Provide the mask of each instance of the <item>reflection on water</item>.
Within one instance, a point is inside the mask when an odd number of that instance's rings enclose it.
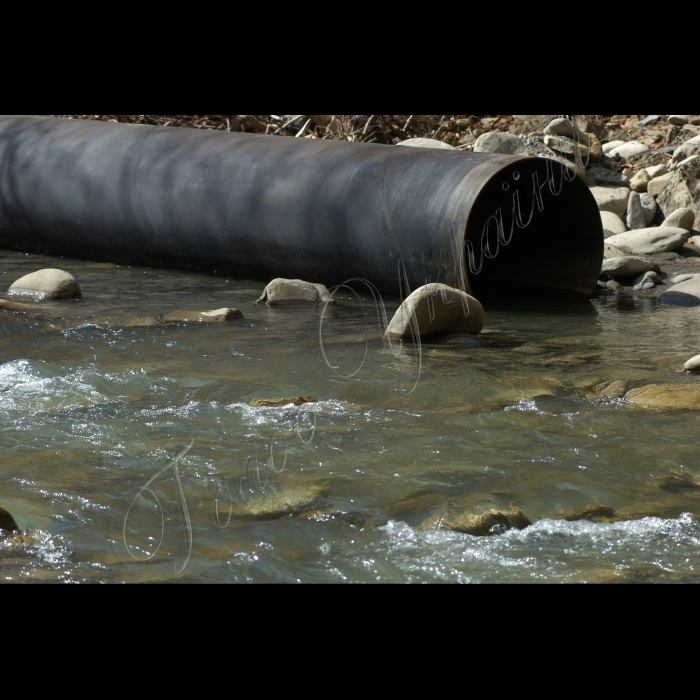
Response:
[[[678,372],[687,358],[698,353],[700,310],[658,305],[657,300],[611,295],[572,305],[540,300],[511,309],[486,306],[487,324],[478,339],[462,336],[424,344],[419,387],[408,397],[397,390],[415,381],[416,361],[410,347],[400,356],[383,346],[370,313],[367,358],[359,373],[346,379],[363,361],[366,339],[365,315],[355,298],[340,298],[324,320],[324,349],[337,374],[317,362],[308,332],[309,309],[255,306],[264,284],[206,276],[3,253],[3,290],[21,275],[44,266],[72,271],[83,288],[83,300],[42,304],[33,313],[0,312],[1,505],[13,514],[24,534],[0,541],[1,576],[10,581],[551,581],[696,581],[699,558],[700,469],[696,412],[641,409],[602,387],[617,379],[628,389],[650,383],[695,385],[698,378]],[[228,324],[164,326],[158,317],[180,309],[210,309],[240,307],[247,320]],[[119,524],[109,546],[110,512],[120,524],[127,496],[163,470],[134,503],[121,541]],[[312,403],[265,406],[265,399],[312,397]],[[514,517],[509,529],[488,513],[522,513],[530,526]],[[193,445],[173,468],[173,459],[189,437]],[[490,536],[472,534],[475,522],[488,524]],[[385,299],[390,314],[399,300]]]

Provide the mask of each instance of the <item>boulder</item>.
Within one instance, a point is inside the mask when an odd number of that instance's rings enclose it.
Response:
[[[604,154],[608,155],[611,151],[620,146],[625,145],[626,142],[621,140],[615,140],[610,142],[609,142],[602,145],[602,150]]]
[[[26,311],[36,309],[36,305],[28,304],[1,299],[0,300],[0,309],[12,311]]]
[[[265,301],[267,306],[294,305],[303,304],[332,303],[333,301],[327,288],[321,284],[311,283],[296,279],[290,279],[276,278],[268,284],[263,293],[256,303]]]
[[[700,274],[696,273],[687,273],[681,274],[675,276],[670,280],[671,284],[675,285],[688,280],[700,277]]]
[[[636,255],[649,255],[677,250],[687,242],[690,236],[688,231],[678,228],[663,228],[659,227],[642,229],[615,235],[605,240],[607,244]]]
[[[621,217],[625,216],[627,209],[627,205],[630,195],[630,190],[625,187],[592,187],[591,192],[596,200],[598,207],[600,211],[609,211]]]
[[[10,533],[15,532],[19,530],[19,528],[13,517],[9,512],[2,508],[0,508],[0,531],[5,531],[3,532]]]
[[[647,193],[642,193],[640,196],[640,203],[643,210],[644,211],[646,226],[649,226],[653,220],[657,210],[657,206],[655,198]]]
[[[482,330],[484,323],[484,311],[482,305],[474,298],[464,292],[440,283],[431,283],[415,290],[401,305],[388,325],[385,336],[391,339],[411,338],[411,320],[414,312],[418,327],[418,332],[421,337],[437,334],[454,333],[468,333],[477,334]]]
[[[195,311],[179,311],[163,316],[162,322],[167,323],[211,323],[232,321],[245,319],[242,312],[235,308],[223,308],[218,310],[201,312]]]
[[[646,214],[641,203],[640,193],[633,191],[630,195],[628,202],[626,222],[629,230],[634,230],[643,229],[647,227]]]
[[[653,179],[662,175],[666,174],[668,171],[667,167],[664,163],[659,165],[651,166],[646,168],[646,171],[650,179]]]
[[[692,230],[696,216],[694,210],[687,208],[681,208],[672,212],[664,221],[660,226],[680,228],[690,231]]]
[[[604,259],[602,266],[601,274],[607,275],[616,279],[635,276],[648,271],[652,271],[656,272],[660,269],[656,263],[637,257],[628,256],[624,257],[615,257]]]
[[[648,146],[636,141],[630,141],[611,150],[607,154],[608,156],[614,158],[618,157],[626,159],[629,158],[646,153],[650,150]]]
[[[558,118],[552,120],[544,130],[544,134],[548,135],[557,136],[573,137],[576,131],[576,128],[570,120],[565,118]]]
[[[671,177],[662,191],[657,198],[657,205],[666,218],[675,211],[682,208],[690,209],[697,214],[698,209],[693,196],[681,172],[675,172]]]
[[[8,292],[8,296],[23,296],[30,297],[36,300],[61,300],[81,297],[81,290],[75,278],[70,274],[62,270],[48,268],[37,271],[21,278],[12,284]]]
[[[660,296],[660,301],[680,306],[684,306],[688,307],[700,305],[700,277],[695,277],[675,285],[669,289]]]
[[[645,407],[663,409],[700,409],[700,386],[695,386],[668,384],[650,385],[631,390],[625,394],[624,398],[634,404]]]
[[[682,126],[688,123],[690,119],[690,115],[670,115],[667,120],[670,124]]]
[[[455,147],[444,142],[435,139],[421,138],[412,138],[400,142],[395,145],[403,146],[424,148],[428,148],[448,150],[457,150]]]
[[[647,184],[647,191],[651,196],[656,197],[661,193],[671,179],[673,175],[672,173],[668,173],[654,178]]]
[[[509,510],[493,508],[489,508],[481,513],[469,511],[455,514],[449,513],[430,517],[417,526],[416,530],[440,529],[454,531],[475,536],[483,536],[499,534],[511,529],[523,529],[532,524],[522,510],[513,505]]]
[[[648,271],[636,279],[635,278],[633,285],[633,291],[641,291],[654,288],[655,285],[660,283],[661,281],[656,272],[652,271]]]
[[[582,143],[578,143],[573,139],[571,139],[560,136],[546,135],[544,142],[547,147],[559,153],[570,156],[575,156],[577,152],[579,153],[581,158],[586,158],[589,154],[589,148]]]
[[[700,371],[700,355],[696,355],[685,362],[684,367],[685,372],[693,372]]]
[[[527,156],[528,152],[522,140],[516,136],[509,133],[501,132],[491,132],[480,135],[474,146],[474,152],[495,153],[522,155]]]
[[[647,186],[651,178],[645,169],[642,169],[633,176],[630,181],[630,189],[634,192],[646,192]]]
[[[626,232],[627,228],[621,218],[617,215],[609,211],[601,211],[600,214],[604,231],[607,235],[612,235]]]

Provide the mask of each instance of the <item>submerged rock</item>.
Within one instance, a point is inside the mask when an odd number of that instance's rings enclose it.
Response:
[[[310,283],[302,280],[277,278],[269,283],[256,303],[266,302],[266,306],[273,306],[323,303],[333,303],[328,289],[323,284]]]
[[[445,513],[431,516],[417,526],[418,530],[438,529],[454,531],[476,536],[482,536],[500,534],[507,530],[514,529],[523,529],[532,524],[522,510],[513,505],[509,510],[493,508],[489,508],[482,512],[472,512],[468,511],[455,514]]]
[[[233,308],[223,308],[217,310],[200,312],[196,311],[179,311],[163,316],[162,322],[167,323],[218,323],[239,320],[243,320],[244,316],[240,310]]]
[[[605,240],[607,244],[637,255],[648,255],[674,251],[682,247],[689,240],[690,234],[686,229],[666,227],[646,228],[615,235]]]
[[[622,396],[626,391],[628,386],[628,382],[623,380],[616,380],[603,384],[596,388],[599,396],[607,398],[616,398]]]
[[[20,530],[16,522],[13,517],[9,512],[2,508],[0,508],[0,531],[5,531],[3,532],[10,533]]]
[[[401,305],[388,325],[385,336],[391,339],[412,338],[412,317],[417,321],[417,331],[420,337],[450,333],[464,333],[477,334],[482,330],[485,318],[483,307],[476,299],[462,291],[440,283],[431,283],[415,290]]]
[[[306,403],[311,403],[316,401],[315,397],[305,396],[298,396],[298,397],[278,399],[260,399],[254,400],[249,403],[250,406],[255,408],[262,407],[279,407],[291,404],[298,406],[302,405]]]
[[[27,311],[32,310],[37,308],[36,305],[27,304],[0,299],[0,309],[8,310],[13,311]]]
[[[555,518],[562,519],[570,522],[574,522],[582,520],[586,520],[594,522],[613,522],[615,519],[615,513],[614,509],[603,505],[589,504],[583,508],[560,512],[555,515]]]
[[[650,385],[630,390],[624,398],[637,405],[651,408],[670,409],[700,409],[700,386],[658,384],[660,385]]]
[[[8,296],[25,296],[40,300],[60,300],[81,297],[81,289],[73,276],[63,270],[47,268],[37,271],[21,278],[12,284],[8,292]]]

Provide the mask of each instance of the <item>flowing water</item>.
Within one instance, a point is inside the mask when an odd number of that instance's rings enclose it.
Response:
[[[677,308],[625,295],[602,295],[578,304],[534,301],[512,310],[486,305],[486,327],[478,338],[465,336],[422,344],[420,370],[414,346],[386,348],[381,341],[371,295],[345,295],[325,313],[322,338],[328,364],[321,363],[318,310],[255,306],[264,284],[225,278],[2,252],[0,288],[41,267],[58,267],[73,272],[83,288],[83,300],[43,303],[30,313],[0,312],[0,456],[0,505],[13,514],[24,534],[0,541],[0,575],[4,581],[53,582],[531,582],[700,581],[700,468],[697,412],[642,409],[617,396],[601,396],[601,384],[622,379],[631,387],[656,383],[697,384],[696,377],[678,372],[686,358],[698,353],[700,309]],[[158,317],[179,310],[207,310],[239,307],[245,322],[162,325]],[[511,515],[522,530],[497,517],[478,530],[479,516],[490,509]],[[301,405],[253,406],[258,400],[302,397],[314,399]],[[398,307],[398,299],[384,299],[389,315]]]

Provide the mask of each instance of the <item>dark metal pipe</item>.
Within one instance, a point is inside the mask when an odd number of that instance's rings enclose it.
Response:
[[[543,159],[319,140],[7,115],[0,117],[0,248],[136,264],[199,269],[250,278],[297,277],[331,286],[352,277],[364,277],[386,293],[398,293],[401,260],[412,289],[430,280],[471,288],[477,296],[495,286],[507,291],[523,284],[591,293],[598,277],[603,255],[603,228],[595,201],[584,183],[557,164]]]

